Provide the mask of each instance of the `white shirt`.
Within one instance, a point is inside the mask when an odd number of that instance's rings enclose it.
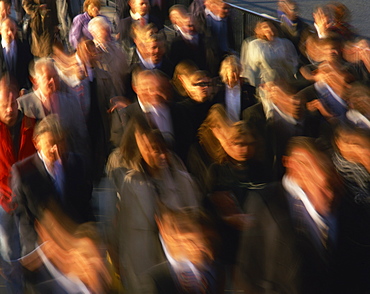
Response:
[[[241,120],[240,119],[241,105],[241,98],[240,100],[241,93],[240,86],[238,83],[237,85],[232,88],[231,88],[227,85],[226,84],[225,93],[225,100],[226,108],[228,115],[229,118],[234,122]]]

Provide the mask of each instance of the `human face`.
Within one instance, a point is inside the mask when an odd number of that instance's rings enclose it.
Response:
[[[58,148],[57,143],[55,139],[53,134],[50,132],[46,132],[41,134],[36,138],[35,143],[36,149],[43,154],[44,158],[51,164],[60,159],[59,151]]]
[[[275,29],[272,24],[271,24],[268,22],[263,22],[261,25],[260,29],[261,31],[261,35],[265,37],[266,40],[270,41],[274,40],[276,34],[275,33]]]
[[[141,155],[143,159],[148,166],[151,170],[159,170],[164,168],[167,167],[167,160],[165,150],[161,149],[156,143],[150,141],[147,135],[145,134],[141,134],[137,131],[135,134],[136,141]]]
[[[291,21],[295,21],[297,19],[298,15],[298,11],[297,6],[293,3],[287,3],[286,2],[284,11],[286,15]]]
[[[332,203],[334,199],[334,194],[331,185],[330,176],[320,166],[318,163],[318,158],[303,148],[294,148],[289,156],[285,157],[283,161],[287,170],[287,174],[300,186],[307,195],[309,199],[316,211],[323,215],[326,215],[330,209]]]
[[[282,91],[278,88],[275,93],[271,96],[272,98],[273,103],[285,114],[294,118],[298,120],[302,118],[304,111],[304,104],[303,102],[304,100],[294,95],[288,95],[285,93],[283,93],[284,97],[279,95]]]
[[[10,20],[6,20],[1,24],[1,28],[0,32],[2,37],[7,44],[10,44],[15,38],[17,30],[15,24]],[[0,2],[0,3],[4,3],[2,2]]]
[[[339,48],[337,48],[337,46],[329,44],[327,44],[323,46],[321,50],[324,58],[323,60],[329,61],[333,61],[338,60],[339,56],[339,52],[340,52]]]
[[[254,156],[256,147],[256,143],[255,139],[251,136],[246,136],[234,138],[230,138],[224,143],[226,143],[223,147],[226,153],[233,159],[239,162],[244,162],[250,159]]]
[[[93,18],[99,15],[99,11],[98,7],[97,7],[93,4],[89,4],[87,10],[88,15]]]
[[[214,3],[210,5],[210,10],[217,16],[221,18],[224,18],[228,16],[230,7],[229,6],[227,3],[223,2],[218,2],[220,3]]]
[[[232,67],[229,67],[226,72],[226,77],[227,85],[232,88],[233,87],[238,84],[239,80],[239,73],[234,71]]]
[[[364,166],[370,174],[370,139],[362,136],[347,132],[342,132],[338,137],[335,142],[338,149],[340,153],[347,161],[360,164]]]
[[[55,69],[49,66],[45,65],[40,68],[39,68],[37,73],[36,74],[36,82],[38,87],[45,97],[50,98],[52,94],[56,92],[59,88],[59,77]]]
[[[209,98],[211,90],[211,80],[209,77],[205,77],[197,80],[191,82],[191,83],[187,88],[186,90],[188,91],[190,98],[198,102],[205,102]]]
[[[148,42],[147,45],[147,51],[149,56],[154,64],[157,64],[161,62],[165,53],[165,47],[163,42],[158,42],[154,41],[156,42]]]
[[[157,106],[163,103],[167,99],[166,95],[167,91],[163,91],[164,81],[159,77],[152,75],[144,76],[146,75],[140,75],[137,79],[137,84],[134,89],[141,103],[145,105]]]
[[[15,124],[18,114],[18,107],[15,94],[10,91],[4,87],[0,90],[0,121],[9,127],[13,126]]]
[[[181,29],[181,31],[185,34],[193,36],[196,35],[196,32],[194,24],[191,18],[191,17],[186,16],[188,17],[185,17],[179,21],[179,25]]]
[[[159,227],[161,235],[170,253],[172,258],[179,262],[185,261],[189,261],[199,268],[204,264],[207,257],[212,259],[212,253],[209,248],[208,243],[205,237],[203,232],[195,225],[189,224],[190,229],[185,232],[181,232],[176,226],[171,219],[167,219],[167,217],[163,217],[165,218],[160,222]]]
[[[129,3],[131,9],[133,13],[137,13],[141,16],[145,16],[149,11],[149,1],[147,0],[131,0]]]

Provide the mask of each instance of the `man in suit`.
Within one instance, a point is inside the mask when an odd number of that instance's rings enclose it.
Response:
[[[118,39],[122,44],[124,49],[128,52],[133,45],[133,41],[131,37],[131,32],[132,24],[137,23],[142,26],[144,26],[148,24],[153,23],[157,30],[161,30],[163,27],[163,23],[150,13],[150,4],[148,0],[131,0],[127,2],[130,7],[130,16],[120,20],[117,30],[118,32]]]
[[[0,33],[1,33],[1,40],[2,50],[0,50],[0,71],[1,69],[0,77],[6,72],[18,82],[19,89],[27,89],[27,90],[31,88],[31,83],[29,79],[28,65],[32,59],[32,55],[29,46],[26,42],[22,42],[17,36],[17,27],[15,22],[9,17],[2,22]]]
[[[244,231],[239,252],[236,280],[239,289],[243,289],[247,293],[273,293],[306,294],[332,293],[333,264],[332,255],[336,237],[337,222],[335,213],[337,201],[342,191],[339,180],[329,156],[318,148],[313,139],[305,137],[295,137],[289,142],[287,156],[283,159],[286,171],[282,182],[273,183],[258,193],[249,195],[245,205],[245,211],[254,217],[254,223],[249,230]]]
[[[294,136],[302,136],[319,137],[319,127],[323,119],[321,116],[317,118],[309,114],[305,109],[305,99],[295,94],[296,91],[285,84],[281,82],[269,82],[264,88],[266,97],[263,97],[261,102],[250,107],[244,110],[243,115],[243,119],[251,128],[255,130],[264,144],[264,148],[266,164],[272,169],[272,175],[274,180],[280,180],[285,171],[281,161],[282,157],[285,153],[286,145],[290,138]]]
[[[35,222],[42,219],[46,209],[53,211],[61,211],[74,222],[80,224],[94,219],[90,203],[92,188],[83,159],[77,154],[65,152],[65,137],[57,114],[51,114],[42,120],[35,129],[33,137],[37,153],[15,164],[12,169],[12,189],[17,207],[15,212],[19,227],[19,231],[22,249],[20,262],[25,268],[26,281],[36,287],[49,280],[43,275],[47,272],[39,261],[38,248],[38,235],[35,229]],[[35,269],[39,269],[34,272],[27,272]]]
[[[19,109],[27,116],[32,118],[41,119],[48,115],[53,113],[59,115],[63,127],[68,133],[68,147],[75,152],[78,152],[85,155],[89,153],[89,149],[87,143],[87,128],[81,108],[76,98],[66,93],[60,91],[60,83],[59,76],[52,61],[48,59],[42,58],[35,62],[33,72],[31,73],[33,82],[37,89],[30,93],[19,98],[18,101]]]
[[[143,274],[144,288],[144,293],[153,293],[164,294],[171,293],[175,294],[186,293],[220,293],[223,291],[219,268],[214,264],[215,236],[213,229],[209,225],[209,221],[204,213],[195,208],[184,208],[178,211],[160,209],[156,216],[156,221],[159,231],[159,236],[164,253],[166,257],[166,261],[150,268]]]

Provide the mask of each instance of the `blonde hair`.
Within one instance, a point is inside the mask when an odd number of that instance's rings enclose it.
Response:
[[[241,65],[240,61],[238,57],[234,55],[229,55],[223,60],[220,66],[220,69],[219,74],[223,83],[227,84],[228,83],[227,74],[229,72],[236,72],[238,76],[240,75],[241,71]]]

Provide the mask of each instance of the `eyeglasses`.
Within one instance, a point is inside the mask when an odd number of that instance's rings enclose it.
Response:
[[[204,87],[208,87],[212,84],[208,82],[198,82],[200,83],[196,83],[192,84],[193,86]]]

